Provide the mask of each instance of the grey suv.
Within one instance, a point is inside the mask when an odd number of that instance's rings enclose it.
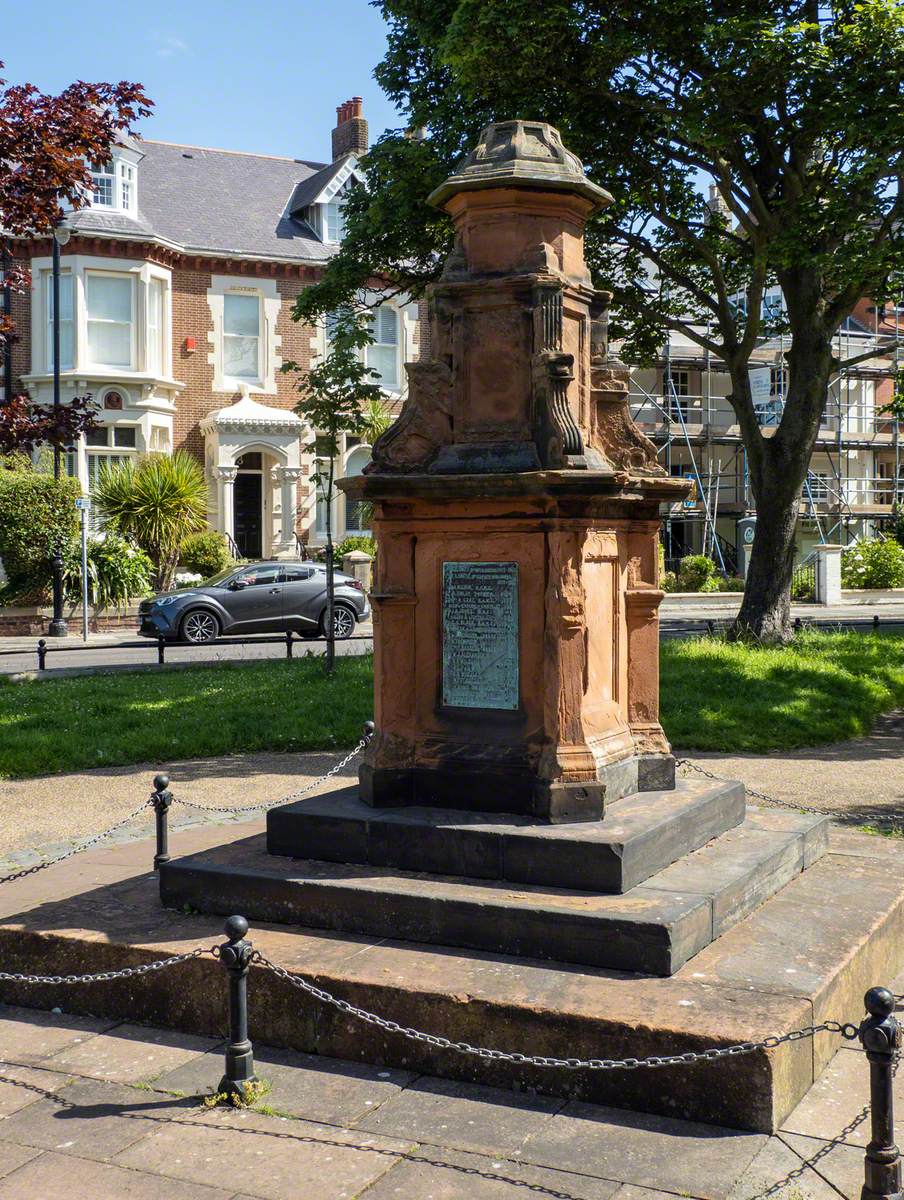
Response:
[[[233,567],[196,586],[191,586],[158,595],[141,603],[139,609],[139,634],[200,644],[212,641],[220,635],[294,631],[306,637],[325,636],[326,604],[326,565],[311,562],[267,561]],[[370,616],[366,595],[360,581],[334,571],[334,637],[344,640],[352,635],[356,623]]]

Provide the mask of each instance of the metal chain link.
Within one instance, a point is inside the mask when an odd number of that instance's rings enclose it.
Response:
[[[207,812],[228,813],[242,813],[263,810],[278,806],[305,795],[338,773],[365,749],[370,739],[364,736],[358,743],[345,757],[322,776],[301,788],[275,801],[265,801],[257,804],[238,807],[205,805],[186,800],[179,796],[173,796],[173,801],[193,809]]]
[[[79,975],[51,976],[9,973],[0,971],[0,981],[6,981],[37,984],[70,985],[85,983],[105,982],[117,979],[146,975],[204,955],[218,956],[219,946],[205,948],[199,948],[161,960],[133,967],[128,967],[115,971],[108,971],[91,974]]]
[[[838,816],[838,811],[827,808],[805,805],[800,803],[785,801],[745,786],[746,795],[757,799],[772,806],[824,816]],[[731,782],[711,772],[689,759],[683,758],[676,760],[676,768],[687,768],[711,780],[719,782]]]
[[[151,799],[145,801],[128,816],[100,833],[77,845],[56,858],[45,860],[0,879],[0,885],[20,879],[44,870],[86,850],[132,821],[151,805]]]
[[[294,987],[339,1010],[360,1020],[411,1040],[489,1060],[552,1068],[599,1070],[654,1068],[714,1061],[763,1049],[771,1049],[785,1043],[812,1037],[821,1032],[838,1033],[849,1041],[857,1037],[857,1026],[831,1021],[754,1041],[677,1055],[621,1059],[564,1059],[550,1056],[530,1055],[474,1045],[406,1027],[339,998],[301,977],[292,974],[255,950],[250,961],[262,965]]]

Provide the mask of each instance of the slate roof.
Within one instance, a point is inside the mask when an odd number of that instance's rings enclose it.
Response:
[[[81,232],[138,237],[155,236],[188,251],[229,254],[303,262],[323,262],[335,253],[335,246],[323,244],[306,222],[291,214],[299,208],[299,194],[316,196],[344,161],[327,164],[143,140],[139,143],[143,157],[138,167],[138,219],[97,209],[85,209],[69,217],[70,227]]]

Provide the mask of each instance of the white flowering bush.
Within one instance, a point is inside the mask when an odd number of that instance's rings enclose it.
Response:
[[[203,582],[203,576],[199,573],[188,571],[177,571],[174,578],[175,586],[178,587],[198,585]]]
[[[842,587],[854,589],[882,589],[904,587],[904,548],[896,540],[878,538],[861,541],[846,549],[842,555]]]

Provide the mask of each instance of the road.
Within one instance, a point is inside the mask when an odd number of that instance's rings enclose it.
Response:
[[[63,640],[47,639],[46,676],[67,668],[155,665],[157,661],[157,644],[154,640],[138,638],[127,630],[101,634],[91,634],[86,644],[76,633]],[[234,644],[225,639],[210,646],[196,647],[167,643],[165,654],[166,663],[205,662],[236,662],[286,658],[286,642],[253,639]],[[661,637],[687,637],[708,633],[710,623],[716,632],[725,628],[731,619],[731,612],[702,608],[661,613]],[[811,605],[795,605],[791,612],[807,623],[816,624],[823,628],[847,628],[867,630],[873,628],[874,612],[861,606],[818,607]],[[0,675],[35,671],[37,667],[37,636],[0,638]],[[337,654],[362,654],[372,650],[372,624],[368,621],[358,626],[354,638],[337,644]],[[875,610],[880,619],[880,628],[904,633],[904,603],[878,605]],[[295,639],[292,646],[295,656],[324,653],[325,643],[320,639],[311,641]]]

